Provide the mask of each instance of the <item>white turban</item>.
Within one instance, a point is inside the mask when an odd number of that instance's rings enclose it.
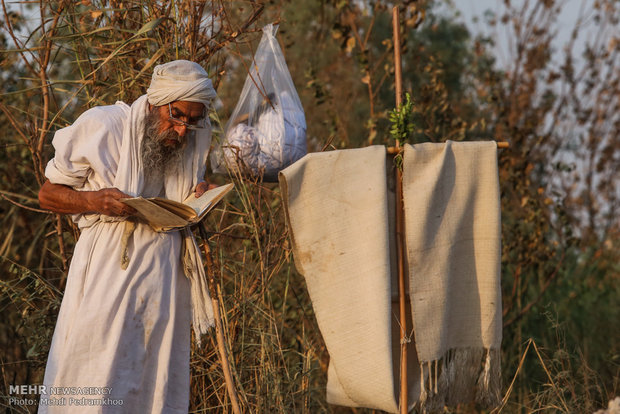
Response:
[[[180,101],[199,102],[204,104],[207,109],[211,101],[216,97],[216,93],[206,71],[197,63],[185,60],[176,60],[161,65],[157,65],[154,69],[150,86],[147,90],[148,101],[151,105],[158,106],[164,105],[176,101]]]

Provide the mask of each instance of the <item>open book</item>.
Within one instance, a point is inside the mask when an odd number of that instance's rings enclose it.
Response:
[[[166,231],[187,226],[197,223],[204,218],[215,205],[233,188],[233,184],[231,183],[206,191],[201,197],[196,198],[193,192],[181,203],[167,199],[158,197],[148,198],[138,197],[121,199],[121,201],[137,210],[137,215],[150,225],[156,231]]]

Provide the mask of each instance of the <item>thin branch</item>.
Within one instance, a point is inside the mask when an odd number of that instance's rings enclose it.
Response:
[[[4,194],[0,192],[0,197],[1,197],[5,200],[18,207],[28,210],[40,213],[51,214],[51,212],[49,211],[44,210],[26,206],[13,200],[9,198]]]
[[[0,190],[0,194],[3,194],[7,196],[18,198],[20,198],[26,201],[33,203],[38,203],[38,200],[32,197],[20,194],[2,190]]]
[[[47,39],[45,42],[45,52],[43,57],[40,61],[39,76],[41,84],[43,104],[42,113],[43,118],[39,130],[39,135],[37,147],[34,156],[36,161],[35,168],[35,175],[39,184],[42,185],[44,176],[42,154],[46,135],[48,131],[50,96],[50,86],[48,81],[47,70],[49,63],[53,46],[52,38],[55,32],[61,15],[64,9],[64,4],[61,3],[54,17],[51,27],[49,31],[45,31],[45,24],[41,24],[42,38]],[[42,1],[40,5],[41,21],[44,22],[44,15],[45,13]]]
[[[21,137],[28,146],[31,147],[31,143],[30,140],[10,111],[7,106],[0,102],[0,109],[6,116],[12,126]]]
[[[225,39],[219,42],[215,42],[215,48],[209,49],[207,53],[203,53],[198,59],[200,61],[204,60],[207,56],[215,54],[219,50],[223,48],[231,42],[236,42],[236,38],[242,33],[250,33],[254,31],[248,30],[249,26],[253,23],[259,18],[262,13],[265,5],[261,4],[255,8],[252,14],[240,28],[228,34]],[[224,15],[226,20],[228,20],[227,14],[225,9],[223,5],[222,6]]]
[[[64,273],[63,276],[63,280],[61,281],[61,285],[64,284],[64,279],[66,276],[68,269],[68,259],[65,246],[63,237],[62,224],[62,214],[56,214],[56,225],[55,223],[56,232],[62,263]]]

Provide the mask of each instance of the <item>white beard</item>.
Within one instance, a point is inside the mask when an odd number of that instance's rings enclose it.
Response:
[[[147,181],[159,180],[168,175],[175,172],[182,161],[185,144],[187,139],[192,139],[194,132],[188,130],[183,139],[172,129],[160,132],[160,127],[161,121],[158,114],[154,108],[147,116],[145,120],[145,129],[140,151],[144,175]],[[163,143],[169,139],[178,141],[182,143],[175,147],[167,146]]]

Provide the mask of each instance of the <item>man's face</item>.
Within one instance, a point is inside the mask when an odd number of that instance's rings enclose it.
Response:
[[[176,101],[168,105],[164,105],[154,108],[159,117],[159,133],[169,133],[173,131],[177,134],[175,138],[173,133],[162,141],[162,145],[175,148],[181,145],[188,132],[187,126],[178,120],[188,124],[195,125],[203,119],[205,114],[203,104],[198,102]]]
[[[189,129],[184,123],[192,125],[200,121],[203,116],[203,104],[194,102],[178,101],[170,104],[156,107],[151,107],[145,121],[144,137],[141,146],[141,155],[145,176],[152,177],[166,175],[172,173],[182,161],[182,157],[186,142],[195,135],[195,131]]]

